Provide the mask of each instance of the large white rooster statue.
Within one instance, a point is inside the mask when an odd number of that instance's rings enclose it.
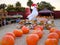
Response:
[[[33,20],[35,17],[36,19],[36,17],[38,14],[37,5],[36,4],[32,4],[33,7],[34,5],[34,7],[31,14],[26,17],[30,20]]]

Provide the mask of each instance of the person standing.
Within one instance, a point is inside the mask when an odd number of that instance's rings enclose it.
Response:
[[[2,20],[4,21],[4,25],[6,25],[6,19]]]

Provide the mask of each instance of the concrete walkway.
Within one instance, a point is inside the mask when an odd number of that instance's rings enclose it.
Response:
[[[58,29],[60,29],[60,19],[56,19],[55,21],[54,19],[55,24]]]
[[[15,29],[16,29],[17,24],[11,24],[4,26],[0,27],[0,40],[2,36],[5,36],[3,35],[7,32],[11,32]]]
[[[12,32],[15,28],[16,30],[17,23],[15,24],[11,24],[4,26],[0,28],[0,39],[3,37],[6,32]],[[15,39],[15,45],[28,45],[26,43],[26,39],[25,39],[28,34],[25,34],[21,37],[19,37]],[[44,34],[42,38],[42,40],[41,38],[38,42],[38,45],[46,45],[44,44],[45,42],[45,41],[47,38],[49,31],[47,30],[42,31],[44,32]],[[55,21],[56,28],[60,29],[60,19],[58,19],[56,20]],[[30,31],[29,35],[32,31],[34,30],[30,30]],[[59,40],[59,45],[60,45],[60,41]]]

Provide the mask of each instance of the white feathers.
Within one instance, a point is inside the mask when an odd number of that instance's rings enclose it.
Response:
[[[37,8],[35,7],[34,6],[32,13],[30,15],[29,14],[27,18],[30,20],[33,20],[35,17],[36,19],[36,17],[38,14]]]

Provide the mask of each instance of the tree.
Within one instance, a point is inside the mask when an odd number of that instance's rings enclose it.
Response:
[[[21,3],[20,2],[16,2],[15,6],[15,10],[18,11],[20,11],[21,5]]]
[[[38,9],[41,10],[45,8],[49,9],[50,10],[54,10],[56,8],[49,3],[44,1],[42,1],[38,4],[37,2],[38,6]]]
[[[3,13],[5,13],[6,10],[4,9],[8,6],[5,4],[0,4],[0,11],[2,8]],[[3,15],[4,15],[5,14],[3,14]]]
[[[28,6],[30,7],[31,10],[31,5],[34,3],[30,0],[28,0],[27,5]]]
[[[25,11],[25,7],[21,7],[19,8],[15,8],[15,11],[20,12],[24,12]]]
[[[6,10],[9,11],[15,11],[15,7],[12,5],[8,5]]]
[[[6,4],[0,4],[0,9],[4,9],[8,6]]]
[[[0,4],[0,10],[2,13],[1,14],[1,18],[3,18],[4,17],[5,19],[7,11],[6,10],[7,5],[5,4]]]
[[[16,5],[17,8],[20,8],[21,7],[21,3],[19,2],[17,2]]]
[[[38,1],[37,6],[38,4],[38,10],[40,10],[40,3]]]

